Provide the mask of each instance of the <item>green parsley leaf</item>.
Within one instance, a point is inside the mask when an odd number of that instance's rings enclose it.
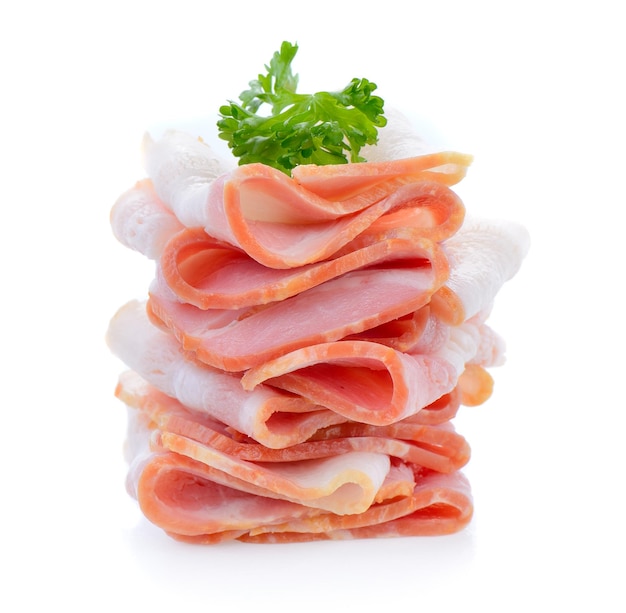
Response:
[[[364,145],[377,143],[378,128],[386,125],[383,99],[372,94],[378,86],[364,78],[354,78],[343,90],[335,92],[319,92],[311,95],[297,93],[298,75],[292,73],[291,64],[298,50],[298,46],[285,41],[271,59],[269,66],[265,64],[266,73],[249,82],[249,88],[239,95],[240,104],[231,101],[219,109],[220,119],[217,123],[220,138],[226,141],[241,165],[258,162],[274,167],[288,174],[296,166],[302,164],[326,165],[366,161],[358,154]],[[263,105],[269,106],[270,114],[264,117],[257,113]]]

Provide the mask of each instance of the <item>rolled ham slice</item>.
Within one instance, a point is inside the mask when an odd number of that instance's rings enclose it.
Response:
[[[435,357],[406,354],[373,342],[363,341],[340,341],[312,346],[284,355],[259,367],[248,370],[242,377],[242,386],[250,390],[260,383],[266,383],[297,394],[318,404],[327,407],[351,420],[374,425],[385,425],[393,423],[416,413],[456,387],[458,374],[454,366],[446,360]]]
[[[193,460],[186,465],[196,464],[205,478],[238,491],[280,500],[286,500],[309,507],[333,512],[340,515],[364,512],[374,503],[391,467],[389,458],[386,454],[364,451],[348,451],[338,455],[284,462],[251,462],[223,452],[213,447],[175,433],[157,430],[150,421],[143,420],[139,423],[148,425],[149,431],[142,433],[141,427],[134,426],[133,436],[148,436],[151,448],[158,453],[169,452]],[[129,445],[134,448],[142,448],[136,441]],[[145,453],[140,459],[145,460]]]
[[[111,224],[118,241],[155,261],[155,274],[146,301],[130,301],[111,319],[106,342],[127,368],[119,377],[115,394],[128,409],[127,488],[149,520],[176,539],[195,544],[236,540],[259,543],[445,534],[461,530],[472,518],[473,506],[468,483],[460,471],[470,458],[469,445],[451,423],[461,405],[479,405],[492,395],[493,381],[488,369],[504,362],[504,342],[486,323],[499,289],[516,273],[528,249],[528,233],[515,223],[466,217],[464,205],[451,188],[464,177],[472,157],[451,151],[428,152],[403,117],[393,114],[378,146],[366,148],[370,162],[330,166],[298,166],[291,177],[261,163],[236,167],[233,160],[220,160],[202,140],[173,130],[157,140],[144,138],[145,177],[119,197],[111,212]]]
[[[174,337],[153,325],[148,318],[144,302],[131,301],[119,309],[111,321],[107,333],[107,342],[113,353],[129,367],[158,389],[190,408],[222,422],[271,448],[284,447],[304,441],[321,428],[341,422],[346,419],[329,410],[312,404],[305,400],[266,386],[259,386],[253,391],[244,390],[237,376],[193,362]]]
[[[255,463],[238,459],[218,451],[211,447],[173,433],[160,433],[158,441],[164,448],[197,461],[210,469],[212,479],[239,490],[282,499],[340,514],[350,514],[363,512],[371,505],[390,467],[388,456],[380,453],[350,451],[335,456],[290,462],[274,462],[269,464]]]
[[[375,425],[391,424],[417,413],[457,387],[461,376],[470,362],[485,367],[491,366],[502,359],[497,349],[488,350],[482,334],[483,322],[471,320],[458,327],[445,327],[445,334],[440,334],[407,354],[376,342],[353,340],[318,344],[288,353],[244,373],[241,382],[244,388],[250,390],[263,383],[294,393],[314,403],[328,408],[350,420]],[[472,379],[466,374],[466,385],[476,386],[477,371]],[[499,345],[499,338],[494,334],[488,338]],[[476,389],[472,404],[476,404],[478,393]]]
[[[424,472],[416,478],[416,482],[412,496],[396,503],[375,505],[360,517],[353,517],[352,523],[338,517],[328,517],[323,525],[305,519],[292,521],[282,525],[267,528],[240,535],[238,539],[246,542],[269,543],[303,542],[318,540],[345,540],[369,538],[382,538],[443,535],[458,532],[470,522],[473,514],[473,504],[469,482],[461,472],[443,475],[431,472]],[[404,508],[399,512],[393,513],[400,503]],[[203,542],[201,537],[190,540],[197,542]]]
[[[316,178],[317,168],[311,168],[296,180],[266,165],[250,164],[221,173],[226,168],[203,143],[184,133],[169,132],[157,142],[147,138],[145,144],[146,169],[159,197],[186,227],[202,227],[212,237],[241,249],[261,264],[274,268],[296,267],[327,258],[366,229],[381,216],[406,208],[413,211],[414,223],[427,238],[440,241],[454,233],[463,221],[464,208],[458,196],[447,187],[463,174],[472,158],[454,153],[434,154],[401,160],[355,164],[334,177]],[[304,186],[302,182],[316,184],[318,193],[325,181],[334,186],[322,196]]]
[[[424,238],[418,230],[401,226],[363,233],[327,260],[290,269],[274,269],[262,265],[241,251],[211,237],[201,228],[184,229],[169,240],[160,259],[160,275],[178,301],[196,306],[201,309],[236,309],[281,301],[354,270],[404,266],[431,267],[433,274],[433,287],[439,287],[448,276],[447,260],[439,246]]]
[[[368,192],[344,201],[338,201],[318,196],[276,169],[258,164],[250,164],[239,168],[222,180],[214,182],[207,202],[208,220],[205,229],[208,234],[238,247],[264,266],[275,268],[291,268],[326,259],[378,221],[382,223],[390,215],[393,224],[397,214],[410,217],[412,226],[420,230],[423,237],[440,242],[455,232],[462,223],[465,210],[458,196],[445,185],[429,179],[411,181],[407,179],[404,185],[394,190],[395,184],[379,194],[367,196]],[[358,172],[367,178],[373,169],[368,163],[358,164]]]
[[[372,534],[392,534],[390,523],[405,518],[416,534],[452,531],[463,526],[471,518],[472,507],[467,486],[457,470],[450,473],[447,480],[438,479],[433,472],[410,463],[390,463],[386,455],[350,451],[322,460],[266,463],[243,461],[186,438],[161,431],[152,419],[154,412],[129,407],[129,437],[127,443],[127,459],[130,465],[127,486],[147,518],[175,538],[186,541],[211,543],[234,539],[268,540],[268,535],[281,541],[326,538],[338,531],[372,530]],[[405,526],[397,535],[408,534],[409,527]]]
[[[400,422],[384,427],[377,427],[355,422],[349,422],[321,429],[305,442],[280,449],[271,449],[233,430],[204,414],[192,411],[175,399],[168,396],[149,384],[132,370],[121,374],[115,395],[128,406],[142,411],[160,431],[182,436],[242,460],[261,462],[285,462],[329,457],[353,451],[381,453],[439,472],[452,472],[464,466],[469,459],[469,446],[463,437],[456,433],[449,422],[439,425],[427,425],[408,422]]]
[[[450,151],[444,151],[401,158],[394,158],[376,162],[367,162],[359,164],[331,165],[320,166],[314,165],[300,165],[293,169],[292,175],[296,182],[314,193],[330,200],[342,202],[346,212],[350,212],[349,208],[360,209],[363,203],[370,203],[395,191],[409,182],[432,181],[450,186],[454,185],[463,179],[472,160],[472,156]]]
[[[254,390],[248,391],[243,388],[240,377],[199,364],[190,359],[173,336],[159,329],[150,322],[143,302],[131,301],[119,309],[110,323],[106,338],[110,348],[134,373],[171,398],[175,399],[196,415],[203,415],[221,423],[271,449],[284,448],[304,442],[325,428],[346,422],[346,418],[330,409],[264,384],[257,384]],[[416,425],[436,425],[446,423],[457,414],[461,397],[461,390],[456,388],[404,421]]]
[[[427,304],[433,294],[441,285],[447,274],[445,259],[440,258],[438,244],[425,240],[416,241],[414,245],[405,241],[403,254],[414,256],[408,263],[383,262],[378,266],[352,271],[260,309],[253,307],[240,313],[223,312],[218,309],[201,310],[172,298],[170,289],[157,282],[151,286],[149,306],[151,315],[172,331],[186,349],[194,352],[199,360],[214,367],[233,372],[242,371],[299,348],[314,344],[337,340],[352,334],[356,334],[416,311]]]

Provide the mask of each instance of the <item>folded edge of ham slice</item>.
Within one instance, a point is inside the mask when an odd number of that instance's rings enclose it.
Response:
[[[352,271],[284,300],[242,313],[222,312],[218,309],[202,310],[172,298],[170,288],[155,283],[151,286],[149,304],[151,315],[172,331],[187,350],[193,351],[198,359],[212,366],[231,372],[243,371],[288,352],[308,345],[337,340],[349,335],[358,333],[413,312],[427,304],[435,291],[441,286],[447,273],[447,262],[438,256],[439,247],[429,241],[430,251],[421,242],[416,245],[415,255],[424,258],[425,265],[419,266],[413,264],[402,267],[374,268]]]
[[[172,433],[160,433],[159,442],[164,448],[197,461],[211,469],[212,478],[237,489],[290,501],[342,515],[364,512],[372,503],[390,468],[389,458],[386,454],[362,451],[350,451],[336,456],[288,462],[258,463],[238,459],[191,439]]]
[[[530,247],[530,237],[526,228],[515,222],[504,220],[467,217],[458,232],[445,241],[444,246],[450,265],[450,275],[443,287],[438,290],[431,301],[431,309],[440,317],[452,325],[457,325],[485,309],[493,300],[506,281],[510,280],[518,271]]]
[[[409,182],[424,181],[434,181],[444,185],[451,186],[461,181],[465,176],[468,168],[472,161],[472,156],[453,151],[441,151],[402,158],[394,158],[381,161],[334,165],[300,165],[293,169],[292,175],[295,181],[312,192],[334,201],[341,201],[344,209],[348,212],[352,209],[359,209],[364,202],[370,203],[393,192]],[[363,166],[367,167],[367,172],[363,172]]]
[[[462,222],[464,208],[458,196],[447,187],[446,180],[438,180],[439,173],[423,173],[430,166],[449,166],[455,155],[460,168],[470,162],[468,157],[453,153],[436,154],[395,161],[351,164],[349,182],[360,181],[364,184],[359,195],[343,201],[324,198],[314,193],[280,171],[260,164],[249,164],[231,169],[214,155],[209,147],[191,135],[169,131],[157,142],[146,137],[145,150],[146,170],[159,197],[186,227],[204,227],[209,235],[241,248],[264,265],[280,268],[299,266],[326,258],[367,228],[378,218],[393,210],[409,206],[426,211],[420,218],[424,235],[439,241],[455,232]],[[381,184],[372,190],[372,182]]]
[[[321,429],[305,442],[278,449],[271,449],[247,437],[240,436],[222,423],[191,410],[151,385],[132,370],[121,374],[116,390],[116,396],[129,407],[141,410],[160,431],[173,433],[214,448],[229,455],[245,460],[257,462],[284,462],[328,457],[351,451],[364,451],[384,454],[439,472],[452,472],[464,466],[469,459],[470,450],[466,440],[456,432],[450,422],[439,425],[431,425],[403,422],[381,427],[351,422],[331,426]]]
[[[256,495],[252,493],[234,489],[212,479],[211,471],[201,463],[182,455],[160,448],[154,444],[155,430],[146,414],[128,406],[128,432],[125,447],[125,455],[128,465],[126,486],[129,495],[136,499],[145,517],[166,532],[186,538],[202,535],[206,542],[218,542],[235,538],[262,523],[277,523],[310,512],[307,507],[285,500]]]
[[[115,201],[110,213],[110,221],[113,234],[121,244],[144,255],[149,259],[156,260],[160,257],[167,242],[184,227],[171,211],[160,199],[156,193],[150,179],[143,179],[127,190]]]
[[[222,535],[207,534],[187,535],[169,533],[174,539],[197,544],[208,544],[234,538],[247,543],[288,543],[321,540],[348,540],[355,539],[450,535],[461,530],[470,522],[473,515],[473,502],[469,483],[463,474],[458,471],[451,474],[426,473],[418,476],[411,496],[373,505],[363,514],[342,516],[329,514],[296,517],[282,523],[267,524],[251,530],[243,530]]]
[[[263,535],[270,534],[282,541],[336,537],[339,533],[350,534],[365,530],[372,536],[423,534],[445,534],[462,528],[471,516],[472,504],[467,483],[458,471],[443,476],[410,464],[387,464],[380,455],[381,466],[371,466],[371,453],[351,456],[350,467],[368,470],[379,484],[371,504],[357,513],[348,512],[354,505],[355,491],[349,491],[346,499],[339,495],[340,503],[330,497],[308,500],[320,506],[311,506],[286,499],[282,495],[231,475],[202,460],[202,447],[197,459],[162,447],[162,435],[143,412],[129,408],[128,473],[127,486],[130,494],[137,499],[146,518],[175,538],[191,542],[212,543],[250,536],[254,540],[267,540]],[[317,471],[301,470],[307,464],[296,462],[290,472],[310,473],[304,478],[309,484],[320,481]],[[243,463],[243,470],[255,475],[257,466],[251,463]],[[277,478],[269,477],[269,481],[281,482],[279,473]],[[287,484],[287,490],[294,491],[294,484]],[[326,508],[336,506],[339,514]],[[329,481],[326,474],[320,482]]]
[[[241,248],[261,264],[275,268],[291,268],[326,259],[367,229],[387,216],[393,216],[400,212],[412,211],[412,225],[420,230],[423,237],[440,242],[453,234],[463,222],[465,209],[459,197],[445,185],[431,180],[409,182],[371,202],[359,202],[360,209],[343,211],[341,204],[315,195],[276,169],[258,164],[250,164],[241,167],[221,180],[213,183],[207,202],[207,233]],[[361,163],[358,171],[367,177],[368,163]]]
[[[148,177],[152,180],[156,193],[164,204],[172,211],[182,224],[188,227],[203,226],[206,221],[206,199],[209,188],[216,179],[232,171],[236,166],[235,158],[227,159],[221,157],[206,143],[201,139],[183,131],[167,130],[162,137],[155,140],[148,133],[143,137],[142,150],[144,167]]]
[[[491,367],[502,359],[496,347],[491,350],[487,348],[489,340],[499,347],[499,338],[495,333],[483,338],[484,321],[470,320],[459,326],[445,326],[447,334],[436,335],[432,343],[418,348],[421,352],[404,353],[379,343],[360,340],[348,340],[312,345],[283,355],[245,372],[241,379],[242,386],[250,391],[260,384],[267,384],[299,395],[314,403],[327,407],[351,420],[374,425],[387,425],[415,414],[455,388],[468,363]],[[478,381],[471,378],[469,373],[465,378],[466,390]],[[478,399],[478,389],[474,396]]]
[[[159,262],[159,274],[179,301],[196,306],[201,309],[235,309],[281,301],[339,276],[358,269],[413,263],[420,265],[429,261],[435,275],[434,285],[442,284],[448,275],[447,260],[441,248],[435,243],[423,238],[417,229],[393,226],[378,232],[366,232],[352,241],[332,257],[324,261],[288,269],[279,269],[263,266],[240,250],[211,237],[202,228],[185,228],[170,238],[165,246]]]
[[[162,392],[177,399],[187,407],[209,415],[269,447],[285,447],[305,440],[321,428],[346,420],[324,407],[316,406],[301,398],[286,394],[266,386],[261,386],[250,392],[243,389],[239,377],[194,362],[172,335],[161,330],[152,324],[147,315],[144,302],[133,300],[122,306],[111,320],[106,337],[110,349],[128,368],[133,370]]]
[[[409,355],[377,343],[365,341],[339,341],[314,345],[289,353],[248,371],[241,378],[244,389],[253,390],[259,383],[267,383],[300,395],[316,403],[327,407],[351,420],[374,425],[388,425],[416,413],[456,387],[458,376],[456,368],[446,360],[424,355]]]
[[[418,479],[410,501],[413,511],[396,518],[360,526],[350,526],[340,520],[331,522],[325,526],[323,530],[313,531],[305,520],[295,520],[284,525],[272,532],[271,527],[263,531],[258,530],[250,534],[243,534],[238,539],[246,542],[265,543],[298,542],[318,540],[349,540],[354,539],[429,536],[438,536],[458,532],[469,523],[473,515],[473,502],[469,483],[461,472],[443,475],[431,472]],[[382,505],[383,513],[386,508]]]

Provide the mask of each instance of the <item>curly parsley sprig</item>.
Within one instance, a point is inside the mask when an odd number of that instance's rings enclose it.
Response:
[[[259,74],[258,78],[249,82],[249,88],[239,95],[240,104],[232,102],[219,108],[220,118],[217,123],[220,138],[226,141],[241,165],[258,162],[274,167],[288,174],[296,166],[302,164],[323,165],[365,161],[359,154],[364,145],[377,143],[378,128],[386,125],[383,108],[384,102],[382,98],[372,95],[377,87],[371,80],[354,78],[341,92],[319,92],[311,95],[297,93],[298,75],[292,73],[291,65],[299,46],[284,41],[279,51],[274,53],[266,74]],[[258,111],[263,104],[270,106],[271,115],[259,116]]]

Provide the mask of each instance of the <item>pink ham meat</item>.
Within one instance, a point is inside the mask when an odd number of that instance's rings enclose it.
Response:
[[[476,406],[490,398],[494,383],[488,369],[504,362],[504,341],[486,324],[497,293],[517,272],[528,249],[527,231],[514,223],[466,218],[464,205],[451,188],[465,176],[472,157],[452,152],[416,152],[423,144],[394,119],[370,162],[323,167],[299,166],[291,177],[258,163],[240,167],[218,158],[204,142],[179,132],[167,132],[161,140],[144,139],[146,177],[118,198],[110,215],[114,233],[120,242],[156,262],[146,301],[130,301],[111,319],[106,342],[128,369],[119,378],[115,394],[128,409],[127,487],[147,518],[177,540],[207,544],[236,539],[256,543],[446,534],[460,530],[472,519],[473,506],[469,485],[461,471],[470,458],[470,446],[451,424],[461,405]]]
[[[364,203],[369,203],[396,191],[408,182],[431,181],[450,186],[454,185],[463,179],[472,160],[471,156],[453,152],[446,151],[375,162],[365,163],[366,172],[363,171],[364,164],[328,165],[324,166],[302,165],[294,168],[292,175],[296,182],[316,194],[333,201],[342,202],[345,209],[361,209]]]
[[[382,450],[394,450],[393,439],[385,439],[391,432],[363,431],[357,423],[340,432],[326,432],[308,445],[312,451],[294,453],[299,459],[290,462],[291,451],[277,457],[256,444],[249,452],[222,433],[212,429],[206,419],[200,419],[132,374],[127,374],[118,385],[118,396],[129,404],[129,434],[126,452],[130,466],[127,485],[129,491],[138,501],[146,517],[177,539],[209,543],[232,539],[285,540],[292,532],[298,534],[297,540],[325,539],[340,529],[347,539],[351,531],[369,530],[372,537],[381,534],[426,534],[457,530],[470,520],[472,509],[468,488],[455,466],[466,461],[468,450],[464,441],[449,428],[432,435],[422,434],[424,457],[437,455],[429,450],[444,445],[453,460],[440,475],[409,460],[393,460]],[[360,441],[364,450],[355,451],[349,446]],[[319,454],[319,442],[328,446],[324,453]],[[171,430],[172,424],[176,430],[187,430],[186,436]],[[259,454],[252,460],[239,457]]]
[[[351,334],[356,334],[416,311],[426,305],[447,276],[446,264],[436,243],[425,240],[398,239],[399,245],[391,259],[374,266],[345,273],[261,308],[252,307],[238,312],[215,309],[198,309],[173,297],[170,288],[158,282],[151,286],[149,308],[152,316],[173,332],[186,349],[193,351],[198,359],[214,367],[234,372],[245,370],[293,350],[313,344],[337,340]],[[313,277],[306,274],[302,285]],[[352,299],[358,295],[358,302]]]
[[[275,359],[257,368],[247,370],[242,379],[242,386],[250,390],[262,382],[295,393],[320,405],[327,407],[351,420],[374,425],[390,424],[416,413],[456,387],[458,375],[453,365],[444,359],[406,354],[380,344],[366,341],[340,341],[310,346]]]
[[[221,182],[215,182],[208,199],[210,222],[205,228],[208,234],[240,247],[254,259],[266,266],[278,268],[290,268],[325,259],[330,256],[385,215],[406,210],[413,218],[412,225],[421,230],[423,237],[441,241],[454,233],[462,223],[464,209],[456,194],[443,185],[431,180],[418,180],[419,170],[412,174],[410,168],[402,168],[404,185],[393,192],[399,178],[392,182],[382,181],[379,190],[363,190],[342,201],[320,197],[277,170],[261,165],[252,164],[239,168]],[[362,177],[369,178],[371,169],[366,162],[358,168]],[[418,165],[421,170],[421,158],[416,158]],[[351,195],[355,189],[351,182]]]
[[[245,390],[239,376],[197,363],[189,357],[172,335],[159,329],[149,321],[144,304],[138,301],[131,301],[119,309],[109,324],[107,339],[110,348],[127,366],[157,389],[180,402],[189,409],[218,421],[272,449],[288,447],[306,441],[320,430],[346,421],[345,417],[327,408],[271,386],[257,384],[253,390]],[[442,424],[453,418],[459,407],[461,390],[455,389],[424,408],[411,418],[411,423],[431,425]]]
[[[431,268],[433,291],[447,279],[448,273],[447,259],[438,245],[422,237],[418,230],[401,226],[388,228],[380,232],[366,231],[345,246],[332,257],[324,261],[288,269],[267,268],[240,251],[211,237],[201,228],[184,229],[169,240],[160,259],[160,276],[176,297],[178,301],[196,306],[201,309],[236,309],[281,301],[335,278],[356,270],[380,268]]]
[[[248,164],[216,177],[218,170],[206,171],[212,152],[196,140],[178,133],[169,133],[161,141],[145,143],[146,168],[159,196],[186,227],[203,227],[208,235],[242,250],[263,265],[274,268],[291,268],[326,259],[386,214],[395,214],[406,209],[424,237],[439,241],[453,234],[463,222],[464,208],[458,196],[447,187],[461,178],[471,161],[471,157],[455,153],[433,154],[395,161],[358,164],[356,170],[328,178],[344,197],[340,199],[321,196],[277,170],[260,164]],[[320,192],[320,177],[310,182]],[[307,183],[306,176],[299,179]]]
[[[419,339],[430,332],[431,325],[430,309],[429,304],[419,309],[402,317],[397,318],[389,322],[384,323],[354,335],[348,335],[345,340],[368,340],[373,342],[377,342],[401,351],[406,351],[410,348],[416,345]]]
[[[239,541],[262,543],[301,542],[319,540],[337,540],[445,535],[461,531],[470,521],[473,514],[473,505],[470,484],[462,473],[442,474],[429,471],[420,471],[418,467],[414,467],[416,474],[412,496],[400,500],[374,505],[360,517],[351,518],[347,521],[340,517],[326,517],[324,523],[296,519],[279,526],[256,530],[240,536]],[[202,542],[202,537],[189,540],[190,542]]]
[[[173,336],[155,327],[148,319],[144,303],[131,301],[119,309],[111,321],[107,333],[107,341],[110,348],[126,365],[164,393],[177,399],[187,407],[210,416],[245,434],[271,448],[285,447],[306,440],[321,428],[341,422],[344,418],[323,407],[316,406],[305,400],[266,386],[259,386],[251,392],[244,390],[238,377],[204,365],[200,365],[191,360]]]
[[[327,407],[351,420],[374,425],[391,424],[417,413],[457,387],[460,377],[470,362],[483,367],[494,366],[501,358],[502,348],[499,337],[491,332],[487,338],[483,337],[481,322],[469,321],[458,327],[446,327],[445,333],[436,335],[416,347],[415,352],[405,353],[375,342],[365,341],[343,341],[313,345],[284,355],[246,372],[241,379],[244,388],[250,390],[263,383],[294,393],[316,404]],[[488,340],[494,345],[487,348]]]
[[[439,472],[451,472],[463,467],[469,458],[469,447],[465,439],[455,432],[451,424],[427,425],[404,420],[381,428],[356,422],[348,422],[320,429],[305,442],[278,449],[271,449],[237,432],[205,414],[192,411],[173,398],[160,391],[131,370],[121,374],[115,394],[128,406],[142,411],[159,430],[190,439],[242,460],[261,462],[284,462],[329,457],[352,451],[365,451],[385,454]]]

